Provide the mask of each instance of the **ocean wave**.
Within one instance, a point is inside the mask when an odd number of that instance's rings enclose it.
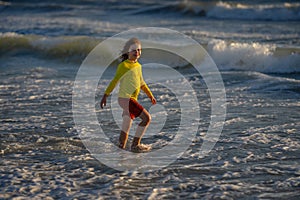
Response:
[[[300,49],[292,47],[291,48],[285,47],[279,47],[275,45],[264,44],[256,43],[245,43],[228,41],[220,40],[211,40],[207,45],[207,50],[214,60],[218,67],[224,70],[241,70],[254,71],[268,73],[299,73],[300,71],[299,62],[300,64]]]
[[[21,2],[15,1],[17,2],[8,2],[0,1],[0,9],[14,11],[12,12],[21,11],[41,12],[50,12],[65,11],[74,9],[78,8],[73,4],[66,4],[51,2],[40,2],[38,3],[33,1],[33,2],[28,1],[24,2],[20,1]]]
[[[255,43],[246,43],[213,39],[206,44],[202,44],[219,68],[221,70],[241,70],[254,71],[268,73],[299,73],[300,69],[299,65],[300,61],[300,49],[296,47],[281,47],[274,45]],[[92,37],[80,36],[72,36],[50,37],[31,35],[24,35],[13,33],[4,33],[0,35],[0,52],[3,58],[6,54],[21,52],[31,52],[34,56],[38,55],[48,58],[61,59],[65,61],[80,62],[87,56],[94,47],[102,41],[102,39]],[[155,56],[155,61],[164,61],[164,63],[174,67],[186,67],[187,62],[179,62],[180,60],[173,57],[165,58],[166,54],[160,54],[156,55],[153,51],[151,55],[144,55],[144,58]],[[168,45],[174,45],[171,40]],[[174,48],[178,48],[178,46],[174,46]],[[168,61],[165,63],[166,58]]]
[[[255,20],[268,20],[277,21],[296,20],[300,20],[300,3],[287,3],[283,2],[277,3],[256,4],[236,3],[231,3],[227,2],[219,1],[212,9],[207,12],[207,16],[212,18],[223,19],[232,19]]]
[[[180,13],[186,15],[194,16],[198,16],[217,19],[229,19],[252,20],[266,20],[277,21],[296,20],[300,20],[300,3],[291,2],[291,3],[284,2],[270,3],[261,3],[257,4],[253,3],[241,3],[229,1],[194,1],[187,0],[179,2],[171,3],[170,2],[163,4],[156,5],[144,7],[136,10],[130,14],[168,13],[172,12],[176,13]]]
[[[59,58],[66,58],[70,59],[71,58],[77,60],[81,60],[102,40],[94,38],[82,36],[71,36],[51,37],[47,37],[35,35],[25,35],[19,34],[12,32],[4,33],[0,34],[0,53],[3,54],[10,52],[24,51],[24,50],[28,51],[32,51],[36,53],[42,54],[43,56]]]

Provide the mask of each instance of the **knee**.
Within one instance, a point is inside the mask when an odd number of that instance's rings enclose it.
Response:
[[[151,120],[151,116],[152,115],[148,114],[146,115],[145,115],[140,124],[140,126],[148,126],[150,124]]]
[[[150,114],[149,113],[147,121],[148,123],[149,125],[152,119]]]

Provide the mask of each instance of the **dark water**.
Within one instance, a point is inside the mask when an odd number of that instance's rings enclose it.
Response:
[[[120,2],[107,0],[103,2],[93,1],[42,1],[0,1],[0,105],[1,109],[0,146],[0,199],[47,199],[227,199],[297,199],[300,195],[300,157],[299,114],[300,108],[299,41],[299,14],[300,4],[296,1],[260,1],[256,3],[250,3],[246,1],[227,1],[211,3],[207,1],[162,1],[132,1]],[[212,151],[204,157],[199,154],[211,117],[211,103],[209,94],[201,76],[192,74],[187,67],[175,67],[179,72],[189,77],[189,81],[197,93],[201,114],[197,133],[191,144],[183,155],[172,164],[162,169],[143,173],[136,171],[118,171],[102,164],[84,146],[75,127],[72,109],[72,97],[75,78],[81,63],[90,50],[104,39],[125,30],[146,26],[153,26],[174,29],[190,36],[204,46],[219,68],[226,89],[227,114],[222,134]],[[154,84],[150,85],[160,104],[170,109],[169,121],[162,131],[155,136],[146,138],[146,142],[156,144],[158,149],[171,141],[176,128],[179,111],[172,92]],[[100,97],[114,71],[113,67],[110,72],[99,82],[99,92],[95,102],[100,102]],[[114,126],[110,140],[115,141],[118,136],[118,128]],[[114,119],[108,119],[101,125],[106,128],[115,123]],[[140,100],[145,106],[149,106],[146,97],[142,95]],[[100,117],[107,111],[101,110],[97,104],[96,109]],[[160,114],[153,114],[153,123],[160,123],[155,117]]]

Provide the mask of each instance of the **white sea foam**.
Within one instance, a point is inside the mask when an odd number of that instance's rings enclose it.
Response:
[[[101,1],[91,0],[84,3],[63,0],[58,3],[30,0],[25,2],[17,1],[9,3],[0,0],[1,30],[7,32],[0,34],[0,106],[1,110],[0,143],[0,199],[165,199],[252,199],[263,198],[294,199],[299,196],[299,126],[299,74],[267,74],[263,72],[280,73],[299,72],[299,38],[297,21],[284,23],[280,22],[266,22],[261,20],[288,20],[297,14],[297,3],[283,3],[266,5],[260,8],[253,2],[238,3],[222,1],[209,7],[208,1],[194,1],[198,6],[194,12],[184,7],[185,10],[171,10],[171,17],[158,20],[160,16],[165,16],[168,6],[155,6],[152,0],[130,1]],[[61,62],[60,58],[80,58],[75,62],[80,63],[86,54],[105,37],[110,36],[119,31],[136,25],[137,20],[143,25],[171,26],[190,33],[195,29],[199,40],[205,39],[204,46],[222,71],[221,73],[226,87],[228,111],[224,129],[218,142],[209,155],[203,156],[199,152],[208,128],[211,115],[209,93],[203,89],[205,84],[198,75],[189,74],[190,82],[196,91],[201,113],[198,133],[185,154],[170,166],[154,172],[140,173],[136,171],[121,173],[99,163],[84,147],[74,126],[71,104],[74,79],[77,69],[75,63]],[[151,129],[146,132],[145,140],[159,148],[168,144],[175,134],[179,111],[170,107],[175,106],[176,98],[162,88],[149,85],[161,105],[167,108],[167,125],[156,135],[150,133]],[[102,126],[106,126],[112,143],[117,144],[119,130],[112,128],[115,122],[105,114],[111,109],[103,110],[99,108],[99,101],[109,81],[105,76],[99,83],[96,108],[100,113],[98,119]],[[189,69],[181,58],[157,54],[158,60],[175,67],[179,72]],[[109,20],[103,15],[104,9],[111,8],[108,12],[119,13],[123,10],[133,9],[150,5],[140,13],[132,16],[132,24],[128,23],[128,16],[111,14]],[[166,114],[163,109],[153,109],[153,126]],[[204,4],[206,14],[211,14],[210,18],[232,17],[236,20],[206,20],[199,3]],[[154,75],[162,69],[157,65],[145,65]],[[181,45],[173,41],[171,37],[163,44],[172,45],[176,48]],[[171,84],[181,81],[166,77]],[[149,100],[140,98],[142,105]],[[254,16],[260,22],[251,22]],[[89,35],[86,37],[74,37],[74,35]],[[241,15],[247,22],[238,20]],[[220,13],[213,13],[218,6]],[[260,42],[251,43],[252,38]],[[102,13],[95,17],[92,13]],[[189,16],[182,21],[183,15]],[[151,8],[160,11],[151,12]],[[210,67],[204,63],[201,67]],[[186,6],[190,1],[184,1]],[[119,17],[121,23],[116,22]],[[217,38],[222,40],[211,40]]]
[[[209,17],[225,19],[235,19],[258,20],[300,20],[300,3],[281,3],[267,4],[269,3],[263,4],[254,4],[238,3],[234,3],[219,1],[213,8],[207,11],[207,16]]]
[[[300,72],[300,68],[298,65],[300,62],[300,56],[298,52],[299,50],[295,49],[296,53],[292,51],[288,53],[289,49],[286,50],[285,55],[276,55],[278,48],[274,45],[254,43],[227,42],[223,40],[213,40],[208,43],[208,51],[218,66],[222,69],[227,69],[244,70],[261,72],[274,73],[285,73]]]
[[[300,49],[295,47],[280,47],[274,44],[264,44],[255,42],[251,43],[220,40],[213,39],[206,44],[204,46],[217,65],[222,70],[243,70],[273,73],[287,73],[300,72],[300,68],[298,64],[300,63]],[[0,51],[4,52],[28,49],[34,53],[38,53],[47,56],[49,56],[66,61],[73,61],[77,62],[82,60],[101,40],[96,38],[90,37],[69,36],[59,37],[48,37],[33,35],[24,35],[11,32],[0,34]],[[148,51],[147,53],[143,54],[142,61],[149,62],[153,61],[153,59],[159,63],[174,67],[185,67],[189,64],[184,59],[167,53],[152,51]],[[192,52],[194,50],[189,48],[189,45],[172,44],[172,40],[164,41],[164,45],[173,46],[174,49],[179,48],[185,49]],[[146,39],[144,42],[148,42]],[[155,42],[160,43],[160,41]]]

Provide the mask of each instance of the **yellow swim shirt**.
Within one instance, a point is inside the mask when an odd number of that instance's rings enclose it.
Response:
[[[122,98],[133,98],[133,99],[137,100],[141,89],[146,93],[149,98],[153,97],[153,96],[150,90],[144,80],[142,74],[142,67],[140,63],[136,62],[134,63],[128,60],[125,60],[119,64],[115,75],[105,91],[105,94],[108,95],[111,93],[118,83],[119,81],[120,83],[119,93],[118,96]]]

